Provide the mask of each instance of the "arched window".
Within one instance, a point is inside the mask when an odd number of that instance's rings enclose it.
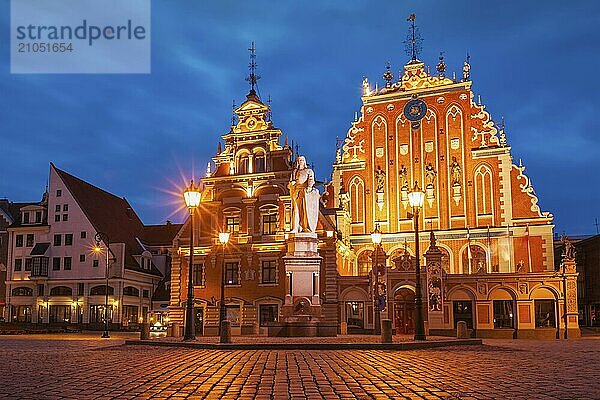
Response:
[[[468,247],[463,250],[462,257],[462,274],[475,273],[484,273],[488,271],[487,266],[487,259],[486,252],[484,248],[480,246],[475,244],[470,244],[470,253]]]
[[[359,255],[358,260],[358,275],[361,276],[367,276],[372,269],[372,262],[371,257],[372,251],[370,250],[366,250]]]
[[[123,288],[123,295],[128,296],[139,297],[139,289],[136,288],[132,286],[127,286]]]
[[[241,174],[245,174],[249,173],[249,156],[247,155],[243,155],[239,157],[238,168],[238,173]]]
[[[351,216],[352,222],[364,222],[365,199],[364,198],[364,182],[360,177],[356,176],[352,178],[349,184],[349,188],[351,211]]]
[[[97,285],[99,286],[95,286],[90,289],[90,295],[105,295],[106,293],[106,286],[104,285]],[[114,288],[110,286],[108,288],[108,294],[110,295],[114,295]]]
[[[481,166],[476,170],[474,179],[475,181],[476,209],[476,213],[479,215],[491,215],[493,212],[493,200],[492,177],[491,170],[486,166]]]
[[[253,172],[256,173],[261,173],[266,171],[266,161],[265,154],[263,153],[256,153],[254,157],[254,167]]]
[[[447,273],[450,273],[450,255],[447,249],[443,247],[439,246],[438,245],[438,249],[442,252],[442,257],[441,262],[443,270]]]
[[[24,287],[17,287],[12,289],[12,296],[33,296],[33,290],[32,288]]]
[[[72,288],[64,286],[56,286],[58,287],[53,287],[50,291],[50,296],[72,296]]]

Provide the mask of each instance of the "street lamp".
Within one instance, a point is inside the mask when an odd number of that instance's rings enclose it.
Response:
[[[380,336],[381,332],[381,320],[380,315],[381,311],[379,305],[379,292],[378,288],[379,284],[379,273],[378,269],[379,255],[381,244],[382,239],[382,235],[379,229],[379,224],[375,224],[375,230],[371,234],[371,239],[374,246],[374,250],[372,258],[373,293],[372,291],[374,311],[375,334]]]
[[[413,211],[413,218],[415,229],[415,241],[416,275],[415,291],[416,298],[415,302],[416,306],[416,319],[414,340],[426,340],[422,306],[421,280],[420,261],[419,236],[419,212],[421,207],[423,206],[425,194],[419,187],[417,182],[415,182],[414,188],[408,195],[409,203]]]
[[[230,236],[230,232],[227,231],[219,233],[219,241],[222,246],[223,255],[222,268],[221,278],[220,293],[220,304],[219,323],[219,327],[220,343],[227,343],[229,340],[228,336],[224,328],[224,323],[226,319],[226,311],[224,289],[225,291],[225,247],[229,240]]]
[[[183,196],[187,207],[190,213],[190,249],[189,260],[188,283],[188,289],[186,307],[186,313],[185,326],[184,341],[188,341],[195,340],[195,326],[193,306],[194,305],[193,276],[194,235],[194,213],[200,203],[201,197],[200,186],[194,186],[194,181],[192,179],[189,187],[184,191]]]
[[[104,321],[104,331],[101,337],[104,338],[110,338],[109,332],[108,313],[108,303],[109,281],[109,271],[110,247],[110,242],[109,238],[107,234],[102,232],[97,232],[95,236],[95,240],[96,244],[93,250],[96,254],[100,254],[103,251],[100,245],[103,241],[106,246],[106,257],[105,276],[106,280],[105,289]]]

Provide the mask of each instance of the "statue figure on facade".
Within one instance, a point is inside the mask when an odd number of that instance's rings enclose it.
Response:
[[[461,168],[457,160],[456,161],[456,157],[452,157],[451,171],[452,179],[452,184],[455,185],[460,186],[461,178]]]
[[[308,167],[304,156],[298,156],[296,165],[292,172],[289,185],[293,214],[293,223],[291,231],[295,233],[306,232],[314,233],[316,231],[319,209],[319,201],[320,195],[318,191],[314,186],[315,182],[314,174],[313,170]]]
[[[575,249],[571,241],[565,236],[563,236],[562,240],[564,244],[565,247],[562,256],[563,256],[563,260],[568,260],[570,261],[575,259]]]
[[[400,183],[401,183],[404,188],[404,186],[408,187],[407,175],[407,171],[405,166],[406,165],[402,164],[400,169],[399,172]]]
[[[379,165],[375,173],[376,183],[376,192],[378,193],[382,193],[384,192],[385,182],[385,173],[381,168]]]
[[[434,187],[434,184],[437,173],[431,163],[428,163],[425,169],[425,173],[427,185],[426,187]]]

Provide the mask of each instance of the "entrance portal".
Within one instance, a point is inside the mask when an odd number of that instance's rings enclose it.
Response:
[[[397,334],[410,334],[414,333],[415,305],[415,293],[411,290],[407,288],[401,288],[396,291],[394,299],[394,320]]]

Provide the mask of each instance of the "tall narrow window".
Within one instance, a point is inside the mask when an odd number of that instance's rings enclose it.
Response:
[[[265,161],[265,155],[262,153],[260,153],[254,156],[254,173],[260,173],[265,172],[266,168],[264,167],[266,166]]]
[[[72,258],[70,257],[64,257],[63,262],[63,263],[64,270],[71,270],[72,260]]]
[[[277,213],[275,212],[270,212],[270,213],[262,215],[262,231],[263,235],[273,235],[276,233],[277,229]]]
[[[239,174],[247,174],[249,171],[249,157],[246,155],[242,156],[241,156],[239,160],[238,171]]]
[[[193,267],[193,284],[197,286],[202,286],[204,285],[203,268],[203,264],[194,264]]]
[[[238,285],[239,283],[239,263],[237,262],[226,262],[225,265],[225,284],[228,285]]]
[[[16,235],[15,240],[15,247],[23,247],[23,235]]]
[[[351,210],[351,216],[352,222],[358,223],[359,222],[364,222],[364,211],[365,207],[364,196],[364,183],[360,177],[354,177],[350,182],[349,187]]]
[[[27,234],[26,239],[26,247],[33,247],[34,243],[34,234]]]
[[[489,215],[493,214],[493,202],[492,179],[492,175],[490,169],[486,166],[482,166],[477,169],[474,177],[475,183],[476,207],[476,211],[478,215]]]
[[[261,262],[261,283],[266,284],[272,284],[277,283],[277,264],[275,260],[266,260]]]

